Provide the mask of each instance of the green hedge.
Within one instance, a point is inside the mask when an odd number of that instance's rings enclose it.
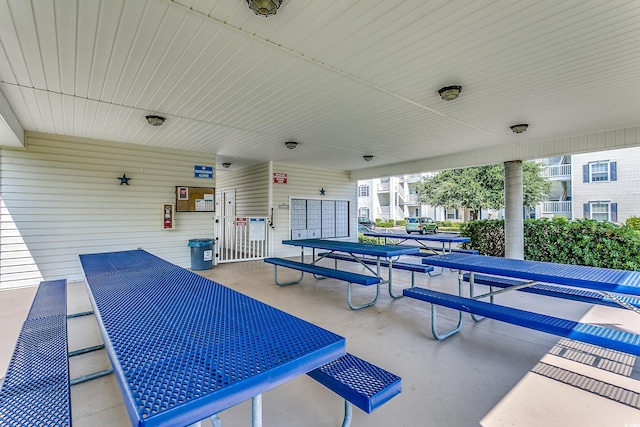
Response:
[[[631,217],[627,219],[625,225],[635,230],[640,231],[640,218],[636,217]]]
[[[609,223],[586,219],[570,221],[563,218],[552,219],[524,220],[524,258],[530,260],[631,270],[640,270],[640,233],[628,226],[619,226]],[[463,248],[471,248],[479,250],[481,254],[504,257],[504,222],[500,220],[480,220],[466,223],[461,227],[461,236],[471,237],[471,242],[463,244]]]

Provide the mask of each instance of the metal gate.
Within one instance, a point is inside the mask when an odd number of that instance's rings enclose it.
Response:
[[[214,233],[216,240],[215,246],[216,258],[217,263],[231,262],[253,260],[258,260],[269,256],[271,235],[271,229],[269,226],[269,219],[264,217],[231,217],[221,216],[215,218]]]

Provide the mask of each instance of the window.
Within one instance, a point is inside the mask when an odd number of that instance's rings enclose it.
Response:
[[[360,207],[359,210],[358,217],[370,218],[369,217],[369,208],[365,207]]]
[[[583,165],[583,182],[587,183],[590,182],[598,182],[617,181],[617,162],[603,161],[599,161],[597,162],[593,162]]]
[[[446,209],[445,212],[445,218],[448,219],[458,219],[458,210],[456,209]]]
[[[359,196],[366,197],[370,196],[369,195],[369,186],[367,185],[363,185],[359,186]]]
[[[584,217],[590,219],[601,221],[606,221],[617,222],[617,203],[612,203],[608,201],[595,201],[584,204]]]

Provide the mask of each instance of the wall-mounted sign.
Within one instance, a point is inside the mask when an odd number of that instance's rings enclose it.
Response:
[[[247,220],[246,216],[245,218],[236,217],[236,226],[246,226],[247,224]]]
[[[279,184],[287,184],[287,174],[285,173],[274,172],[273,175],[273,182]]]
[[[213,166],[208,166],[194,165],[194,177],[196,178],[200,178],[213,179]]]

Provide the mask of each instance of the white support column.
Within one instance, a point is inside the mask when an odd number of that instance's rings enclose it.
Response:
[[[522,161],[510,161],[504,163],[505,171],[505,253],[505,258],[524,259],[523,215],[523,184]]]

